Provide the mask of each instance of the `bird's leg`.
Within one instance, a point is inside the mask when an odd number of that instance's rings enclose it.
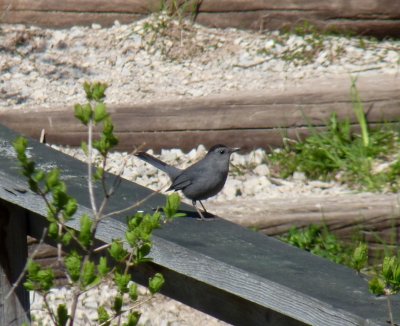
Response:
[[[197,212],[200,216],[201,221],[202,220],[206,220],[205,219],[202,213],[199,209],[196,204],[196,201],[194,200],[192,200],[192,203],[195,208]]]
[[[208,213],[201,201],[199,199],[199,203],[200,203],[202,207],[204,212],[208,214]]]

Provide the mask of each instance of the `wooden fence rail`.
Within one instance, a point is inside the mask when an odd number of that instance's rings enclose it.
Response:
[[[191,207],[182,204],[182,209],[189,215],[165,226],[154,234],[154,247],[151,253],[154,262],[142,266],[135,273],[136,280],[143,284],[154,271],[161,271],[167,280],[163,293],[216,317],[236,325],[384,325],[387,319],[386,302],[370,294],[366,282],[353,271],[261,234],[249,230],[219,218],[205,223],[197,219]],[[4,301],[5,293],[18,275],[26,259],[26,234],[40,238],[46,225],[46,209],[39,197],[27,189],[25,180],[20,173],[11,144],[17,134],[4,127],[0,127],[2,165],[0,165],[0,240],[2,244],[0,248],[0,307],[1,325],[20,325],[28,316],[20,313],[30,308],[26,293],[20,287],[11,301]],[[84,164],[37,142],[30,141],[30,152],[40,167],[59,166],[71,195],[79,200],[79,213],[90,212]],[[110,201],[109,211],[120,209],[149,195],[150,190],[127,181],[122,181],[117,196]],[[126,227],[124,215],[104,221],[100,226],[97,241],[101,244],[109,243],[113,238],[123,237]],[[149,212],[165,203],[165,197],[156,193],[138,209]],[[393,300],[396,322],[400,321],[399,311],[400,301],[396,296]],[[68,226],[79,231],[79,221],[72,221]],[[10,309],[15,305],[21,308],[17,311]],[[96,195],[102,194],[99,187]]]

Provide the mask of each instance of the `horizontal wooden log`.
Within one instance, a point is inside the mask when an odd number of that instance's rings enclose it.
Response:
[[[75,25],[81,25],[83,26],[95,23],[99,24],[104,27],[107,26],[112,26],[117,19],[121,23],[129,24],[145,16],[139,14],[111,13],[106,14],[96,13],[83,13],[61,12],[47,12],[25,11],[9,11],[1,17],[1,23],[14,24],[30,24],[39,26],[57,28],[66,28]]]
[[[363,225],[362,229],[379,232],[392,226],[392,222],[394,227],[399,223],[400,209],[397,194],[350,193],[328,196],[297,196],[293,198],[270,198],[267,202],[258,199],[248,200],[246,206],[235,200],[227,204],[212,201],[207,205],[218,212],[225,210],[229,212],[235,222],[247,227],[255,227],[270,235],[279,235],[285,233],[294,225],[302,227],[312,224],[318,224],[325,223],[330,229],[341,231],[342,235],[350,238],[354,233],[354,227]],[[246,212],[253,207],[256,207],[250,219],[246,216]],[[233,210],[229,210],[229,204]]]
[[[312,125],[323,128],[334,111],[340,119],[349,118],[352,123],[356,123],[350,92],[350,77],[325,80],[317,80],[305,81],[295,87],[289,84],[285,90],[268,90],[256,92],[250,92],[240,95],[226,95],[187,99],[173,100],[112,106],[109,109],[116,127],[116,135],[120,138],[119,149],[128,151],[145,144],[145,148],[152,148],[156,150],[163,148],[180,148],[188,150],[202,144],[210,147],[217,141],[246,149],[278,147],[282,145],[283,136],[296,139],[309,134],[308,125]],[[31,137],[38,139],[43,128],[46,132],[46,139],[48,143],[78,146],[86,137],[85,129],[74,117],[72,108],[8,110],[0,111],[0,121],[8,127]],[[379,75],[359,78],[357,85],[367,113],[367,117],[371,127],[377,126],[382,122],[397,122],[399,117],[400,99],[400,77]]]
[[[262,148],[268,151],[274,148],[283,147],[283,138],[287,138],[295,140],[302,139],[311,134],[309,128],[291,128],[289,129],[281,128],[266,130],[219,130],[197,131],[167,132],[139,132],[133,133],[129,132],[123,133],[116,132],[119,142],[117,149],[123,151],[131,151],[141,147],[142,150],[151,149],[157,151],[170,148],[179,148],[185,151],[189,151],[201,144],[209,148],[219,142],[233,147],[235,146],[240,147],[242,151],[250,151],[258,148]],[[51,144],[59,144],[77,147],[87,139],[87,134],[83,132],[75,132],[71,133],[64,133],[46,137],[46,141]],[[327,129],[323,127],[318,127],[313,130],[319,131],[323,131]],[[371,128],[381,124],[370,124]],[[39,137],[34,138],[39,139]]]
[[[160,0],[148,0],[144,1],[140,0],[115,0],[111,1],[103,0],[92,0],[88,1],[72,0],[65,1],[51,0],[34,0],[36,1],[22,0],[14,1],[2,0],[0,3],[0,10],[17,11],[27,11],[50,12],[52,11],[67,12],[98,13],[124,13],[147,14],[160,9]]]
[[[351,32],[376,36],[378,37],[399,36],[400,4],[394,1],[386,0],[382,1],[376,0],[365,1],[357,0],[343,1],[339,0],[322,2],[314,0],[310,1],[303,1],[287,0],[278,2],[271,0],[226,0],[222,1],[202,0],[197,8],[197,21],[208,26],[224,28],[233,27],[259,30],[270,29],[289,29],[307,20],[322,30]],[[111,2],[103,0],[77,1],[79,0],[68,1],[44,0],[31,2],[27,0],[14,1],[8,0],[0,0],[0,9],[3,23],[21,23],[52,27],[67,27],[75,25],[89,25],[93,23],[98,23],[104,26],[112,25],[115,19],[123,23],[128,23],[148,13],[161,10],[161,2],[157,0],[149,0],[145,2],[138,0],[120,0]],[[194,6],[190,5],[186,9],[192,14]],[[193,0],[192,4],[197,2]]]
[[[202,0],[198,8],[198,13],[215,12],[219,13],[236,12],[265,11],[301,11],[305,12],[314,11],[322,13],[331,13],[332,17],[340,15],[344,17],[352,15],[371,15],[374,17],[384,16],[385,17],[400,17],[400,3],[389,0],[371,0],[367,2],[361,0],[337,1],[323,2],[316,0],[304,1],[286,0],[277,2],[272,0],[224,0],[220,1],[208,0]],[[83,12],[103,12],[108,13],[112,12],[137,13],[143,14],[155,11],[160,10],[162,3],[158,0],[118,0],[110,2],[105,0],[95,0],[85,1],[73,0],[62,2],[55,0],[37,0],[33,2],[28,0],[20,0],[16,1],[6,0],[2,0],[0,4],[0,10],[28,11],[57,11],[74,12],[78,11]],[[184,5],[187,11],[191,11],[197,0],[192,0],[190,5]],[[173,7],[172,1],[166,1],[166,6]],[[184,0],[179,2],[183,4]]]
[[[371,263],[380,262],[385,251],[391,248],[397,248],[400,238],[400,207],[397,194],[383,194],[363,193],[353,194],[349,193],[329,196],[310,195],[306,196],[295,196],[291,198],[270,198],[266,200],[255,199],[237,200],[231,200],[227,202],[217,202],[211,201],[206,203],[207,209],[219,215],[229,216],[230,220],[243,226],[253,228],[270,236],[278,236],[287,232],[294,226],[303,228],[313,224],[325,226],[342,241],[354,245],[354,239],[360,239],[368,243],[369,251],[369,256]],[[247,213],[251,211],[251,216]]]
[[[154,234],[151,255],[153,263],[139,266],[135,275],[139,281],[146,282],[153,271],[162,271],[166,280],[164,293],[228,322],[237,325],[297,325],[308,324],[325,326],[340,325],[383,325],[387,318],[387,308],[385,302],[371,295],[368,291],[367,282],[350,269],[340,266],[278,241],[218,218],[208,222],[198,221],[192,207],[183,204],[181,208],[188,216],[165,225]],[[23,182],[22,176],[15,167],[15,156],[5,153],[0,169],[0,199],[18,207],[23,207],[28,213],[30,235],[39,238],[47,222],[45,207],[31,191],[17,192]],[[65,180],[70,194],[78,199],[78,214],[89,213],[89,200],[87,194],[86,165],[50,148],[31,141],[31,152],[39,166],[53,164],[66,173]],[[151,191],[122,179],[117,196],[110,199],[108,207],[109,211],[115,211],[143,198],[149,199],[136,209],[151,212],[166,201],[159,193],[147,198]],[[122,238],[126,231],[126,214],[115,218],[103,220],[98,229],[97,240],[100,244],[110,243],[114,238]],[[0,128],[0,134],[4,148],[10,148],[16,134],[4,128]],[[68,221],[68,227],[79,230],[79,220]],[[392,302],[394,311],[398,310],[400,300],[394,296]],[[102,194],[100,187],[95,187],[95,197]]]

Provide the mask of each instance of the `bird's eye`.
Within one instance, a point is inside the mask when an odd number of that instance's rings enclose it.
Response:
[[[219,152],[220,154],[224,154],[225,152],[225,150],[224,149],[220,149]]]

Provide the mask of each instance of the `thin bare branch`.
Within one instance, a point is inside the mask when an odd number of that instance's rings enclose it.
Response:
[[[130,206],[120,210],[112,212],[109,213],[104,215],[102,219],[107,218],[121,214],[131,210],[141,205],[152,197],[156,194],[160,192],[160,190],[150,194],[143,199],[135,203]]]
[[[87,162],[88,168],[88,183],[89,195],[92,209],[95,214],[93,215],[97,215],[97,208],[95,199],[94,195],[93,186],[92,164],[93,146],[92,142],[93,132],[93,121],[90,119],[88,123],[88,158]]]
[[[29,262],[35,258],[40,248],[43,244],[45,238],[47,234],[47,228],[44,228],[39,242],[37,246],[33,252],[30,258],[30,260],[27,260],[23,270],[16,281],[12,286],[12,287],[5,297],[5,300],[7,300],[12,294],[19,285],[23,279],[28,268],[28,266]]]

